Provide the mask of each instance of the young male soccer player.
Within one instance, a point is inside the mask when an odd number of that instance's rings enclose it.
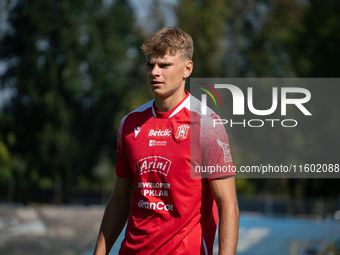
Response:
[[[175,28],[164,28],[154,34],[141,46],[146,55],[146,74],[155,99],[147,103],[124,117],[120,124],[118,135],[118,151],[116,169],[117,176],[114,189],[106,208],[94,254],[108,254],[127,221],[126,233],[118,254],[182,254],[191,255],[206,254],[213,255],[213,245],[217,224],[217,213],[215,200],[217,204],[219,220],[218,226],[219,254],[235,254],[238,234],[238,221],[239,215],[233,173],[206,173],[205,178],[191,178],[189,169],[195,169],[195,166],[232,166],[228,140],[224,128],[211,131],[209,124],[216,116],[211,110],[205,117],[200,114],[199,102],[185,91],[185,81],[193,69],[192,55],[193,51],[193,42],[191,37],[182,30]],[[190,149],[190,137],[193,142]]]

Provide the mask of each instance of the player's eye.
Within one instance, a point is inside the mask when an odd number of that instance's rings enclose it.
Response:
[[[165,63],[163,64],[159,64],[160,69],[161,68],[165,68],[169,66],[171,66],[171,64]]]

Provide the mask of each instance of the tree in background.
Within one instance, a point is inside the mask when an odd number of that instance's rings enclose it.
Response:
[[[322,1],[314,1],[303,3],[295,0],[257,1],[215,1],[194,0],[180,2],[178,6],[178,25],[194,37],[195,48],[193,77],[260,77],[286,78],[291,77],[336,77],[338,49],[336,47],[339,37],[337,32],[339,4],[334,1],[328,1],[326,6]],[[251,165],[258,165],[269,160],[273,164],[283,164],[282,159],[286,159],[290,162],[295,163],[330,162],[339,152],[334,143],[339,140],[335,126],[339,123],[338,111],[339,105],[336,95],[337,87],[334,91],[327,94],[335,98],[323,99],[329,103],[332,110],[327,110],[327,105],[320,106],[318,102],[312,101],[309,106],[316,117],[321,115],[319,123],[312,123],[306,120],[293,130],[284,130],[263,128],[249,132],[238,129],[232,129],[228,130],[236,164]],[[255,179],[247,180],[237,179],[237,187],[240,194],[254,193],[263,194],[267,193],[293,197],[300,196],[337,196],[339,190],[334,188],[333,180],[289,179]],[[257,96],[261,96],[262,100],[254,103],[258,109],[268,109],[271,104],[271,91],[268,91],[268,86],[259,86],[253,89]],[[325,88],[317,87],[310,87],[313,94],[320,96]],[[334,148],[329,152],[323,149],[329,147]],[[292,115],[298,115],[299,111],[295,111]],[[333,140],[328,134],[333,134]],[[267,141],[266,147],[262,141]]]
[[[339,18],[340,5],[339,1],[330,0],[328,1],[312,0],[305,6],[303,16],[300,26],[296,27],[285,42],[287,51],[288,51],[295,71],[298,77],[339,77],[340,63],[339,64],[340,50],[338,46],[340,42],[340,36],[338,32],[340,28],[340,16]],[[340,90],[340,86],[328,86],[320,83],[319,85],[314,85],[311,89],[315,90],[321,100],[313,105],[313,112],[319,116],[318,123],[309,123],[314,128],[306,129],[304,133],[305,138],[309,140],[313,140],[317,146],[309,147],[310,151],[314,151],[305,162],[333,162],[340,154],[340,149],[339,145],[340,135],[338,131],[340,122],[340,113],[339,115],[340,103],[338,97]],[[303,190],[302,194],[306,196],[319,196],[324,194],[335,197],[339,196],[340,192],[337,179],[308,179],[296,184]]]
[[[233,43],[233,52],[237,52],[241,55],[238,62],[239,70],[237,77],[283,77],[287,78],[296,76],[295,71],[292,65],[290,57],[285,47],[285,41],[300,24],[303,13],[303,5],[294,0],[256,1],[250,1],[244,0],[245,7],[239,2],[234,6],[236,14],[230,22],[231,26],[230,31],[238,43]]]
[[[231,13],[231,5],[233,1],[217,0],[210,1],[206,0],[189,0],[187,1],[181,1],[177,7],[178,26],[191,35],[194,41],[194,57],[193,55],[194,67],[192,77],[222,77],[223,73],[223,66],[222,57],[226,52],[225,38],[227,37],[227,26],[226,22]]]
[[[78,189],[90,187],[96,185],[103,174],[102,167],[99,173],[95,173],[96,167],[103,160],[110,163],[104,174],[112,176],[116,145],[116,133],[120,117],[130,106],[123,99],[131,89],[139,88],[137,63],[141,62],[137,53],[138,39],[134,30],[134,22],[131,9],[127,1],[121,0],[105,4],[101,1],[68,1],[64,0],[46,1],[41,0],[33,2],[21,1],[9,12],[10,31],[1,38],[0,57],[9,63],[7,72],[1,77],[1,86],[14,88],[15,94],[0,116],[0,129],[1,139],[11,155],[10,172],[6,174],[16,178],[15,199],[22,202],[29,201],[35,187],[59,190],[55,202],[67,202],[70,194]],[[1,178],[1,194],[5,194],[7,183]],[[63,190],[62,198],[59,191]]]
[[[296,72],[299,77],[339,77],[339,71],[340,67],[339,58],[340,51],[338,46],[340,39],[339,31],[340,25],[340,16],[339,18],[340,5],[339,1],[333,0],[322,1],[318,0],[311,0],[305,7],[301,24],[294,31],[293,35],[287,41],[287,47],[289,49]]]

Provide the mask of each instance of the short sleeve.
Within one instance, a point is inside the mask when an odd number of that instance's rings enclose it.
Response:
[[[201,139],[202,157],[202,164],[210,171],[206,171],[208,180],[225,177],[234,176],[235,174],[235,168],[233,164],[230,150],[228,136],[225,130],[224,125],[218,124],[214,125],[214,119],[220,119],[215,113],[214,114],[202,116],[201,121],[201,131],[200,135]]]
[[[128,158],[127,152],[125,148],[124,139],[124,125],[126,117],[126,116],[121,120],[117,136],[117,155],[116,170],[116,174],[118,177],[125,178],[131,178],[134,176],[133,175]]]

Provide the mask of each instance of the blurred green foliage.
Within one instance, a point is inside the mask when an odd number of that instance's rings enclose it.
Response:
[[[7,3],[10,27],[0,33],[0,59],[7,63],[6,71],[0,78],[0,89],[8,88],[13,91],[13,97],[0,112],[0,200],[10,200],[24,202],[47,201],[35,196],[33,190],[62,190],[62,202],[69,202],[73,193],[96,189],[111,190],[113,183],[116,152],[116,134],[121,117],[151,99],[144,73],[144,58],[139,47],[149,34],[144,35],[143,26],[162,27],[167,18],[157,9],[162,7],[162,1],[153,1],[152,12],[147,13],[158,24],[136,23],[134,19],[136,10],[132,10],[129,2],[124,0],[108,1],[73,1],[61,0],[51,1],[37,0],[33,1],[20,1],[11,9]],[[193,36],[195,47],[193,77],[337,77],[339,68],[339,14],[340,2],[313,0],[302,3],[297,0],[254,1],[218,0],[187,0],[179,2],[175,9],[178,26]],[[308,162],[308,155],[318,155],[324,159],[340,154],[338,143],[339,106],[338,93],[330,93],[335,98],[326,100],[330,105],[312,105],[313,111],[324,115],[324,125],[319,125],[316,131],[334,134],[333,139],[318,140],[317,133],[304,129],[295,129],[285,133],[269,133],[264,129],[259,130],[256,139],[270,139],[273,151],[279,155],[288,151],[296,156],[292,160]],[[255,180],[237,179],[237,186],[239,194],[268,193],[298,196],[338,195],[340,191],[335,180],[288,179],[272,180]],[[267,152],[247,143],[247,136],[241,137],[236,133],[230,132],[230,137],[234,159],[241,163],[257,164]],[[326,150],[313,152],[315,143]],[[309,152],[303,151],[308,146]]]
[[[123,99],[129,96],[134,98],[134,106],[142,104],[147,96],[146,92],[139,92],[141,96],[131,95],[131,91],[136,91],[144,79],[140,79],[140,67],[144,57],[137,53],[141,42],[135,29],[131,8],[127,2],[119,0],[110,5],[105,5],[100,1],[51,1],[19,2],[10,12],[9,20],[14,32],[5,34],[1,41],[1,59],[15,62],[1,78],[2,87],[14,88],[14,95],[11,101],[3,110],[0,117],[0,133],[2,137],[1,152],[4,163],[1,163],[1,193],[5,195],[9,175],[15,176],[15,200],[28,202],[37,198],[30,198],[30,188],[53,189],[58,178],[62,179],[63,201],[67,202],[69,195],[76,191],[107,184],[103,181],[114,175],[114,166],[116,147],[116,136],[119,120],[130,108],[128,103]],[[10,154],[14,158],[20,159],[20,163],[8,163]]]
[[[195,44],[194,77],[270,77],[277,78],[308,77],[338,77],[340,50],[337,46],[340,42],[338,27],[340,23],[339,14],[340,3],[334,0],[326,1],[315,0],[306,2],[291,0],[259,1],[231,1],[215,0],[212,5],[210,1],[200,0],[182,1],[178,8],[179,23],[187,32],[193,36]],[[319,95],[327,104],[316,101],[312,101],[309,105],[313,115],[317,116],[318,122],[307,121],[300,123],[298,128],[274,131],[270,128],[261,128],[253,132],[244,132],[240,129],[232,129],[228,130],[231,146],[231,151],[236,165],[258,165],[269,160],[273,165],[280,165],[288,162],[282,162],[282,158],[286,158],[291,164],[333,162],[340,154],[338,125],[340,125],[340,103],[338,99],[340,87],[326,87],[313,85],[310,89],[313,95]],[[307,197],[330,196],[337,199],[340,192],[336,179],[236,179],[238,194],[269,194],[284,197]],[[267,96],[258,105],[259,109],[266,109],[271,103],[271,98]],[[268,87],[264,86],[255,88],[260,95],[268,95]],[[264,146],[262,141],[266,141],[271,146]]]

